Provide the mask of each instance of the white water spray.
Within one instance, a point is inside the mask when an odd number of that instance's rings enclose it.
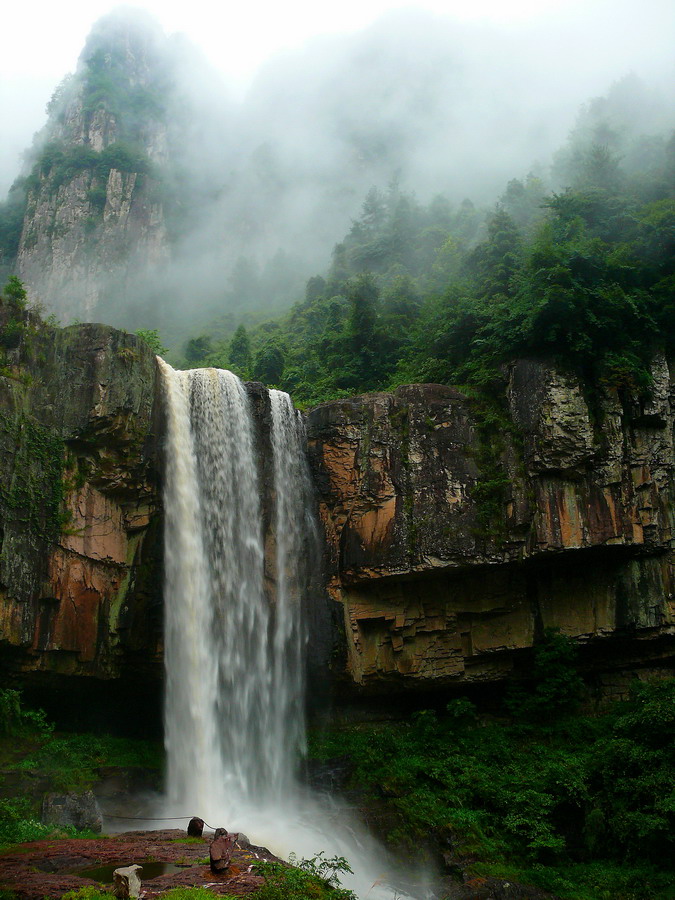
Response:
[[[265,844],[280,855],[312,856],[319,850],[349,858],[357,874],[349,886],[372,899],[393,897],[392,891],[381,886],[384,854],[350,821],[302,791],[295,777],[295,768],[304,748],[304,651],[306,639],[302,625],[302,600],[308,561],[310,493],[301,420],[286,393],[269,391],[271,466],[263,470],[264,437],[257,440],[246,389],[234,374],[213,368],[178,372],[160,360],[167,398],[167,429],[165,494],[165,653],[167,673],[165,727],[168,768],[168,807],[200,816],[213,825],[246,832],[255,843]]]

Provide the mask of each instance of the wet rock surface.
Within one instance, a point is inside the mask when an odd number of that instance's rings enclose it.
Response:
[[[45,898],[60,898],[64,892],[98,884],[94,880],[74,874],[74,870],[96,865],[116,864],[121,868],[137,864],[142,866],[144,859],[181,865],[180,871],[146,880],[140,871],[144,897],[154,897],[171,888],[181,886],[207,887],[216,893],[243,896],[252,895],[264,880],[251,870],[257,861],[266,860],[279,861],[267,849],[250,845],[243,851],[235,844],[232,849],[230,864],[222,873],[214,874],[208,865],[209,845],[213,835],[206,835],[201,842],[187,841],[185,832],[180,830],[147,831],[130,832],[94,840],[54,840],[29,843],[0,854],[0,887],[14,891],[20,900],[41,900]]]
[[[89,790],[81,794],[71,793],[63,795],[50,793],[45,796],[43,802],[41,819],[44,824],[62,825],[69,826],[82,830],[88,829],[99,833],[102,829],[102,822],[101,813],[93,791]]]
[[[329,594],[341,613],[345,636],[336,640],[333,660],[343,660],[343,685],[378,694],[396,687],[420,689],[503,681],[527,663],[527,652],[549,626],[579,640],[587,672],[600,680],[641,665],[672,668],[675,656],[675,619],[672,542],[675,513],[675,382],[671,365],[658,355],[652,365],[653,389],[649,398],[619,396],[616,391],[597,389],[593,397],[575,377],[539,360],[520,360],[505,369],[503,395],[486,407],[484,401],[443,385],[409,385],[395,391],[324,403],[307,414],[308,445],[325,535]]]
[[[37,684],[58,686],[73,675],[100,678],[161,676],[160,642],[161,612],[156,434],[158,417],[156,359],[140,339],[101,325],[80,325],[58,330],[39,324],[13,352],[13,375],[0,375],[0,464],[4,487],[0,495],[0,664],[7,675],[21,676],[25,688]]]
[[[635,671],[672,669],[675,657],[675,585],[673,570],[675,384],[672,365],[659,356],[653,363],[653,388],[649,398],[627,397],[602,388],[592,398],[580,381],[539,360],[518,360],[505,370],[503,396],[495,398],[497,412],[451,386],[419,385],[319,405],[307,415],[308,450],[323,524],[328,602],[318,562],[308,561],[314,582],[306,613],[311,681],[318,696],[328,665],[349,695],[494,684],[528,669],[528,652],[548,626],[579,640],[583,665],[600,690],[621,697]],[[0,672],[29,691],[61,691],[60,704],[79,695],[94,715],[146,690],[147,709],[158,709],[162,667],[162,585],[160,481],[161,398],[155,357],[142,341],[100,324],[41,329],[9,352],[11,375],[0,375],[0,466],[6,487],[0,495]],[[259,453],[264,460],[270,413],[267,391],[252,383],[247,386],[258,426]],[[274,583],[273,545],[267,548],[266,580]],[[272,475],[263,465],[260,483],[267,485]],[[268,503],[263,511],[265,529],[272,519]]]

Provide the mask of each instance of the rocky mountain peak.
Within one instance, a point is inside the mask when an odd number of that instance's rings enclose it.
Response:
[[[111,319],[110,307],[124,308],[131,283],[149,275],[168,255],[165,220],[160,188],[169,158],[165,107],[171,92],[171,52],[168,40],[154,21],[140,13],[125,11],[111,14],[95,24],[81,55],[76,73],[61,81],[48,107],[49,119],[38,140],[33,168],[25,183],[26,206],[17,257],[17,269],[32,299],[42,302],[63,319]]]

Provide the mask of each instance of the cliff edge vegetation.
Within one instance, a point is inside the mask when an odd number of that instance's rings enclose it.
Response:
[[[567,145],[562,148],[551,171],[510,180],[496,206],[487,213],[468,200],[454,205],[441,195],[425,205],[393,181],[386,190],[372,188],[349,232],[334,249],[331,269],[308,280],[305,295],[286,316],[262,323],[252,317],[228,322],[216,323],[209,333],[192,337],[184,347],[185,365],[218,364],[290,392],[298,403],[309,405],[330,399],[417,382],[467,385],[492,395],[506,361],[523,356],[545,358],[581,377],[590,392],[600,385],[647,393],[651,387],[650,362],[655,351],[672,352],[675,316],[675,134],[634,135],[620,120],[623,94],[639,88],[628,79],[585,107]]]

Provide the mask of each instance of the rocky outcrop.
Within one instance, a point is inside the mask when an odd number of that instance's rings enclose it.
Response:
[[[604,679],[611,670],[672,664],[675,651],[675,605],[673,601],[673,524],[675,492],[673,437],[675,394],[672,375],[663,357],[654,361],[651,399],[621,398],[611,389],[589,399],[576,379],[536,360],[522,360],[507,368],[503,401],[489,402],[440,385],[412,385],[393,392],[325,403],[308,414],[309,448],[327,541],[330,596],[343,612],[347,678],[365,690],[379,691],[388,685],[429,689],[436,686],[500,681],[527,662],[527,651],[549,625],[579,640],[584,661]]]
[[[161,586],[158,532],[156,360],[149,348],[137,338],[98,324],[52,329],[28,315],[17,347],[6,351],[0,378],[0,464],[3,476],[0,494],[0,661],[5,679],[21,678],[23,684],[60,683],[68,676],[91,676],[98,679],[160,677]]]
[[[88,171],[59,186],[52,171],[42,175],[28,193],[27,207],[17,260],[17,269],[32,298],[67,322],[75,318],[90,320],[96,317],[101,305],[109,307],[113,299],[124,303],[134,283],[168,258],[166,229],[156,181],[143,173],[110,168],[103,177]]]
[[[43,824],[72,827],[82,830],[89,830],[100,833],[102,829],[102,818],[100,809],[92,790],[88,790],[80,794],[76,793],[61,794],[49,793],[43,797],[41,820]]]
[[[650,398],[626,397],[608,389],[589,397],[575,378],[537,360],[520,360],[505,370],[503,395],[488,399],[438,385],[410,385],[389,394],[376,394],[323,404],[306,415],[309,452],[324,530],[330,606],[322,611],[318,566],[307,543],[304,562],[314,574],[316,603],[307,609],[313,690],[317,690],[326,658],[344,659],[343,684],[358,692],[494,684],[528,667],[528,651],[550,625],[579,640],[583,663],[609,694],[622,695],[632,669],[657,673],[672,665],[674,650],[673,550],[675,389],[672,371],[663,358],[655,359]],[[0,331],[4,345],[0,382],[0,662],[4,678],[35,684],[93,684],[161,682],[161,547],[158,488],[160,408],[156,361],[144,342],[101,324],[52,329],[31,315],[1,308]],[[258,426],[261,485],[270,493],[269,396],[260,384],[248,387]],[[267,548],[269,585],[275,581],[273,534]],[[264,526],[272,533],[270,509],[264,508]]]
[[[169,154],[164,105],[170,92],[165,70],[166,41],[156,25],[130,13],[118,12],[100,21],[88,39],[74,75],[64,81],[49,104],[50,119],[37,140],[33,169],[25,180],[26,208],[15,267],[33,299],[64,321],[101,319],[120,322],[129,306],[138,306],[137,296],[143,281],[168,261],[169,252],[161,186]]]

